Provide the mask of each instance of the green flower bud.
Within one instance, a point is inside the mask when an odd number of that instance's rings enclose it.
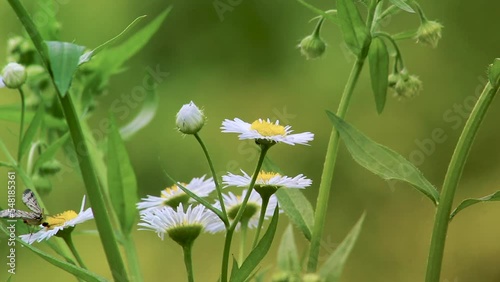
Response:
[[[206,118],[201,110],[200,110],[192,101],[188,104],[183,105],[179,112],[177,113],[176,120],[176,124],[179,131],[185,134],[195,134],[201,130],[205,123]]]
[[[314,33],[314,34],[307,36],[300,42],[299,47],[301,51],[301,54],[305,56],[308,59],[316,59],[322,56],[324,53],[326,49],[326,44],[321,38],[318,34]]]
[[[6,66],[5,66],[2,72],[2,79],[3,83],[7,88],[16,89],[20,87],[25,83],[27,76],[26,70],[25,70],[24,66],[21,65],[16,63],[10,63]]]
[[[423,20],[420,26],[417,31],[415,38],[417,42],[426,45],[430,46],[434,48],[437,47],[438,43],[442,36],[441,31],[443,27],[444,26],[439,23],[435,21],[434,21]]]
[[[61,165],[59,161],[55,159],[52,159],[40,165],[39,170],[40,174],[46,176],[53,175],[60,171],[61,169]]]
[[[389,81],[389,85],[394,91],[394,97],[395,97],[401,100],[402,99],[412,98],[418,95],[422,89],[422,82],[417,76],[413,75],[409,75],[407,70],[405,68],[400,72],[391,74],[388,79]]]

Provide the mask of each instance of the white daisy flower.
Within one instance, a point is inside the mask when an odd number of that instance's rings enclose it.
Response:
[[[272,188],[276,190],[280,188],[295,188],[304,189],[312,184],[312,180],[308,179],[304,176],[300,174],[294,177],[283,176],[277,173],[271,172],[266,172],[262,170],[257,177],[255,184],[255,189],[258,190],[258,188]],[[252,177],[241,170],[244,175],[237,175],[230,173],[222,177],[223,182],[226,186],[247,187],[251,184]]]
[[[262,199],[258,193],[252,190],[244,212],[240,221],[236,227],[236,230],[239,230],[241,226],[241,221],[247,221],[248,228],[252,229],[257,227],[258,225],[262,204]],[[226,210],[231,221],[235,218],[248,191],[249,190],[244,190],[241,196],[235,195],[231,191],[227,194],[223,194],[223,199]],[[278,201],[275,195],[271,195],[265,214],[265,220],[273,216]],[[211,225],[207,230],[213,233],[225,231],[224,222],[220,221],[215,224]],[[214,205],[217,209],[221,209],[220,203],[218,200]]]
[[[168,207],[163,207],[163,208],[141,214],[141,222],[137,225],[144,227],[138,230],[146,230],[155,231],[163,241],[166,232],[171,238],[182,246],[193,241],[204,230],[212,233],[213,225],[221,221],[218,216],[211,211],[207,209],[202,205],[193,206],[189,205],[185,212],[182,203],[175,209]]]
[[[190,200],[195,201],[175,184],[161,191],[161,195],[160,197],[148,195],[146,198],[142,198],[140,202],[137,205],[137,209],[139,209],[141,213],[148,212],[152,210],[161,208],[167,206],[175,208],[181,203],[187,204]],[[208,196],[211,192],[215,190],[215,184],[212,178],[205,180],[205,175],[199,178],[193,178],[188,184],[182,183],[180,184],[195,194],[200,197],[204,197]]]
[[[77,225],[84,222],[94,218],[93,213],[91,208],[84,210],[85,204],[85,197],[84,195],[80,211],[78,214],[73,210],[69,210],[59,214],[52,216],[47,216],[44,221],[40,226],[42,229],[36,233],[30,234],[26,234],[19,236],[23,241],[29,244],[36,242],[34,241],[40,242],[51,237],[55,235],[60,231],[65,230],[71,231]]]
[[[273,124],[269,119],[265,120],[259,119],[250,124],[243,121],[237,118],[233,120],[224,120],[221,128],[224,133],[239,133],[239,140],[250,139],[262,140],[275,143],[282,142],[291,145],[300,144],[305,145],[314,138],[314,134],[309,132],[300,133],[296,134],[292,134],[291,126],[284,126],[280,125],[278,120]]]

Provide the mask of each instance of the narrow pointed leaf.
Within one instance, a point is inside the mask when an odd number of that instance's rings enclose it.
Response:
[[[390,0],[391,3],[396,6],[402,10],[406,11],[410,13],[415,13],[414,9],[408,4],[406,2],[408,1],[402,0]]]
[[[349,48],[354,54],[358,55],[361,51],[365,40],[368,35],[367,27],[365,25],[353,0],[338,0],[337,2],[338,18],[341,30],[345,41]]]
[[[452,212],[450,216],[450,220],[454,218],[457,213],[466,208],[475,204],[480,203],[498,201],[500,201],[500,191],[498,191],[494,193],[480,198],[470,198],[463,201],[458,205],[456,209]]]
[[[386,45],[380,37],[375,37],[372,41],[370,47],[368,56],[369,62],[371,82],[372,90],[375,98],[376,108],[378,113],[381,114],[384,108],[386,101],[388,83],[389,67],[389,54]]]
[[[500,58],[496,58],[493,63],[489,67],[488,74],[489,80],[493,87],[499,86],[497,85],[500,84]]]
[[[279,189],[276,193],[281,209],[285,212],[290,219],[302,232],[309,241],[311,239],[312,229],[314,222],[314,211],[311,204],[299,189]],[[267,156],[262,167],[266,170],[281,173],[280,170]]]
[[[386,147],[375,142],[364,135],[346,122],[341,119],[331,112],[327,111],[328,116],[339,133],[354,160],[362,166],[386,180],[394,179],[404,181],[412,185],[429,198],[436,204],[439,202],[439,194],[435,187],[431,184],[413,164],[394,151]]]
[[[150,123],[154,117],[156,113],[157,107],[158,109],[159,100],[158,96],[154,90],[149,91],[142,105],[140,112],[127,124],[120,128],[120,134],[124,140],[128,140],[140,130]]]
[[[28,249],[32,251],[46,261],[55,266],[77,277],[89,282],[105,282],[108,280],[103,277],[99,276],[98,275],[87,270],[76,266],[49,255],[39,249],[32,246],[26,243],[18,238],[16,238],[17,243]],[[4,226],[0,224],[0,229],[5,235],[9,236],[9,232]]]
[[[44,109],[43,107],[39,107],[28,128],[24,134],[21,143],[19,150],[20,157],[24,156],[24,155],[27,151],[31,145],[40,126],[43,120],[44,113]]]
[[[244,282],[251,274],[257,266],[262,260],[270,249],[276,230],[278,222],[279,214],[279,210],[278,205],[275,210],[270,224],[266,232],[257,245],[251,252],[242,264],[237,270],[231,272],[230,282]]]
[[[115,119],[110,117],[110,130],[108,138],[108,173],[107,177],[108,181],[108,186],[111,202],[120,222],[121,228],[124,235],[130,234],[134,225],[136,217],[136,204],[138,201],[137,182],[134,171],[132,166],[124,143],[117,128]]]
[[[278,256],[277,258],[278,262],[278,266],[281,271],[298,274],[301,272],[301,268],[299,256],[296,244],[294,237],[292,225],[289,225],[285,231],[282,236],[281,242],[278,251]]]
[[[324,281],[333,282],[337,282],[339,281],[347,259],[351,252],[356,242],[362,227],[364,221],[365,215],[364,213],[346,237],[330,256],[327,260],[322,266],[319,272],[321,277]]]
[[[83,53],[86,47],[77,45],[72,43],[55,41],[46,41],[50,63],[51,72],[54,82],[59,94],[63,97],[66,95],[69,89],[74,75],[78,67],[80,57]]]

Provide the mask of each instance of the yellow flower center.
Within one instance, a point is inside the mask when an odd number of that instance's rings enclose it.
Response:
[[[168,194],[183,193],[185,193],[175,184],[171,186],[166,188],[165,190]],[[186,187],[188,185],[185,183],[181,183],[182,186]],[[165,198],[168,197],[163,194],[161,194],[162,199],[163,198]]]
[[[255,120],[251,125],[251,129],[255,130],[261,134],[263,136],[269,137],[272,136],[280,135],[285,136],[286,132],[285,127],[267,121],[261,120]]]
[[[46,228],[51,229],[55,227],[64,225],[66,222],[77,217],[78,215],[75,211],[71,210],[52,216],[47,216],[46,219],[43,224]]]
[[[267,172],[262,170],[259,174],[257,178],[258,183],[259,182],[262,181],[264,183],[268,183],[270,180],[271,179],[276,176],[281,176],[280,174],[272,172]]]

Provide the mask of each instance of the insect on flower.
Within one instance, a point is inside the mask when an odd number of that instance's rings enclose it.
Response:
[[[37,200],[33,191],[27,188],[23,193],[22,200],[25,205],[32,211],[30,212],[20,210],[12,209],[8,209],[0,211],[0,217],[5,218],[18,219],[22,219],[24,223],[28,225],[32,225],[36,226],[41,224],[43,220],[43,211],[39,205]]]

